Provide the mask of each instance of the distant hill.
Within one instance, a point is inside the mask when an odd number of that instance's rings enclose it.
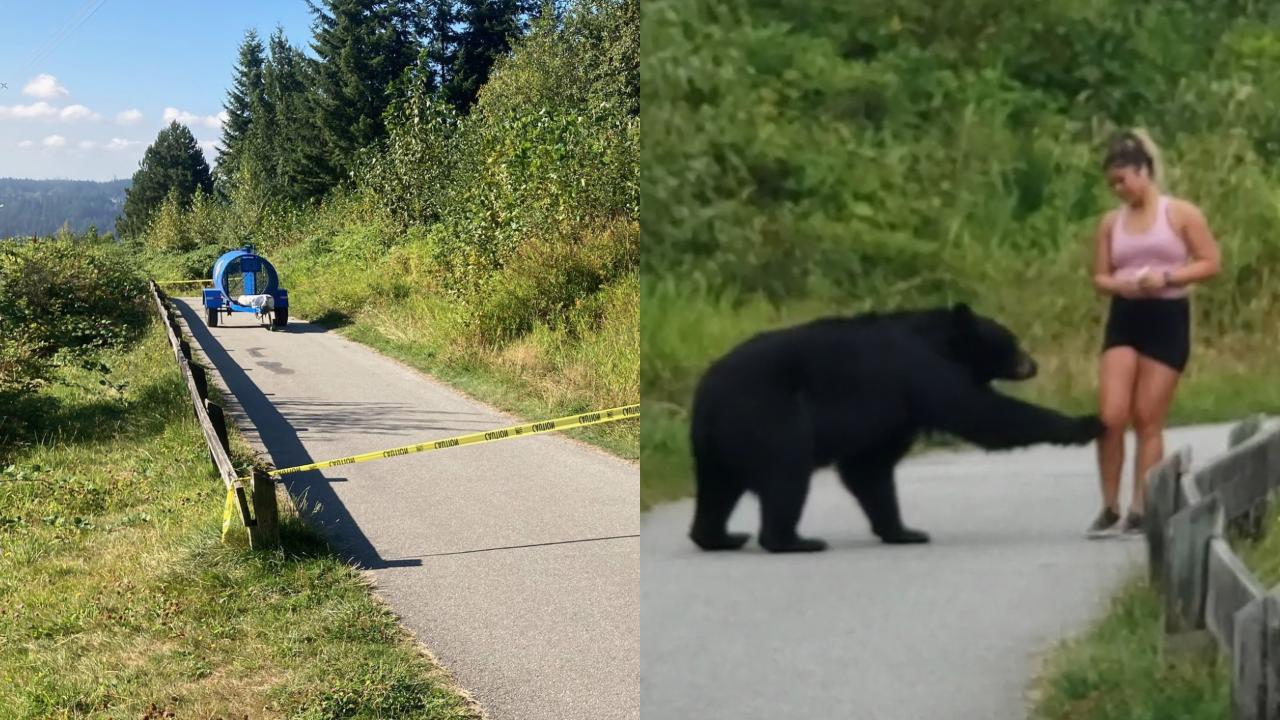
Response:
[[[99,233],[113,232],[115,220],[124,202],[125,190],[131,185],[129,179],[104,182],[69,180],[40,180],[0,178],[0,238],[16,236],[43,235],[55,233],[64,223],[69,223],[71,230],[78,233],[86,231],[90,225],[96,226]]]

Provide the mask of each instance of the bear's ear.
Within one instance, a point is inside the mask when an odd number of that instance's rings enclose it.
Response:
[[[962,321],[969,321],[973,319],[973,313],[969,305],[963,302],[958,302],[953,305],[952,310],[953,318]]]

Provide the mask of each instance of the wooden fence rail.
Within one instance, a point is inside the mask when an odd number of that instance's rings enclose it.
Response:
[[[273,478],[255,469],[252,475],[250,488],[247,492],[230,458],[226,419],[222,408],[208,398],[208,377],[204,368],[192,362],[190,344],[182,335],[181,325],[173,308],[164,292],[152,281],[150,287],[153,300],[161,319],[165,322],[170,344],[192,400],[194,413],[203,435],[215,470],[230,493],[234,494],[241,522],[248,530],[250,545],[254,549],[272,547],[279,545],[278,511]]]
[[[1258,538],[1271,496],[1280,485],[1280,426],[1257,415],[1235,425],[1228,433],[1226,451],[1192,472],[1190,449],[1184,446],[1150,471],[1145,505],[1149,578],[1164,598],[1166,650],[1209,645],[1232,659],[1232,717],[1238,720],[1280,720],[1280,595],[1264,587],[1232,548],[1227,535]]]

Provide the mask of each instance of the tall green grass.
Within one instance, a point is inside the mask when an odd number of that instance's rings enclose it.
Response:
[[[1101,619],[1080,636],[1060,643],[1046,660],[1033,691],[1031,720],[1048,720],[1224,720],[1230,716],[1230,661],[1213,651],[1204,653],[1168,653],[1164,647],[1162,601],[1156,591],[1143,579],[1135,578],[1114,598]]]

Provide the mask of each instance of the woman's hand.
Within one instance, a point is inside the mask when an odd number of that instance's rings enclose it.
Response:
[[[1138,299],[1144,297],[1148,294],[1140,282],[1136,282],[1132,280],[1116,280],[1114,283],[1114,293],[1126,299]]]
[[[1137,285],[1140,289],[1149,293],[1162,289],[1168,286],[1168,279],[1166,273],[1153,273],[1149,272],[1144,268],[1137,278]]]
[[[1101,274],[1094,277],[1094,284],[1101,291],[1128,299],[1137,299],[1147,295],[1147,291],[1142,288],[1137,279],[1121,279],[1111,274]]]

